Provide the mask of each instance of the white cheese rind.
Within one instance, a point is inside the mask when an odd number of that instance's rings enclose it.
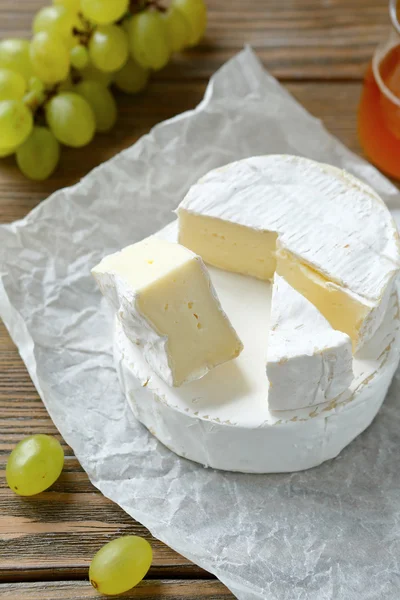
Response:
[[[385,303],[391,295],[400,264],[400,253],[397,229],[387,208],[373,190],[350,175],[338,169],[300,157],[271,155],[245,159],[210,172],[191,188],[176,212],[182,220],[185,215],[194,215],[227,222],[261,232],[275,232],[278,236],[277,247],[323,276],[329,285],[337,286],[352,299],[357,299],[364,314],[363,322],[357,325],[356,339],[352,336],[357,349],[370,338],[379,326],[385,310]]]
[[[353,379],[352,363],[353,364],[351,339],[346,334],[332,329],[329,323],[310,302],[294,289],[281,277],[275,273],[273,287],[267,358],[267,373],[270,386],[268,394],[269,410],[290,410],[320,404],[338,398],[350,385]]]
[[[217,365],[237,357],[243,346],[222,308],[203,261],[189,250],[179,245],[152,236],[119,252],[104,258],[92,271],[101,291],[114,308],[128,339],[139,347],[150,368],[155,372],[170,386],[178,386],[202,377]]]
[[[181,388],[169,388],[148,366],[137,347],[133,346],[125,336],[119,323],[116,324],[114,352],[116,365],[122,388],[135,416],[165,445],[179,455],[213,468],[250,473],[292,472],[313,467],[335,456],[370,424],[381,406],[399,361],[400,351],[399,301],[396,293],[392,295],[381,327],[353,360],[354,380],[338,401],[290,411],[268,411],[268,384],[265,372],[267,346],[265,338],[260,332],[268,332],[271,285],[265,282],[211,268],[210,275],[219,296],[244,344],[245,348],[239,358],[216,368],[202,379]],[[176,223],[156,235],[171,240],[176,239]]]

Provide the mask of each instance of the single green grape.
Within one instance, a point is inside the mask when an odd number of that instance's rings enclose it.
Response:
[[[98,82],[89,80],[84,80],[75,86],[74,91],[81,96],[88,102],[94,113],[96,125],[96,131],[101,132],[109,131],[115,124],[117,117],[117,108],[115,100],[108,88]]]
[[[68,76],[70,64],[69,54],[68,49],[62,39],[44,31],[35,34],[31,42],[30,55],[33,68],[36,76],[45,84],[53,84],[62,81]]]
[[[38,434],[26,438],[20,441],[11,453],[7,462],[6,469],[6,477],[8,486],[15,492],[22,496],[29,496],[37,494],[45,490],[53,484],[58,478],[62,470],[64,463],[64,454],[61,445],[54,437],[42,434]]]
[[[4,69],[0,68],[0,101],[5,100],[13,99],[17,100],[22,98],[25,92],[26,88],[26,82],[20,73],[13,71],[9,69]]]
[[[143,538],[136,536],[124,536],[111,541],[104,545],[96,554],[92,560],[89,570],[89,578],[92,585],[99,593],[107,595],[116,595],[121,594],[131,589],[139,583],[144,577],[150,568],[152,560],[152,550],[150,544]]]
[[[75,45],[75,39],[73,33],[73,27],[79,27],[79,21],[77,15],[62,5],[54,5],[42,8],[35,17],[33,23],[33,32],[36,33],[44,31],[57,37],[60,36],[69,48]]]
[[[144,89],[148,81],[150,72],[139,65],[130,57],[125,64],[114,76],[114,82],[117,88],[128,94],[135,94]]]
[[[151,10],[146,10],[134,15],[129,21],[128,32],[131,53],[132,57],[142,68],[158,70],[164,67],[168,62],[170,55],[165,22],[159,12]]]
[[[110,73],[100,70],[95,67],[89,62],[89,65],[80,71],[80,74],[84,80],[90,80],[97,81],[107,87],[113,82],[114,73]]]
[[[84,69],[89,63],[89,55],[88,51],[86,47],[81,45],[78,45],[70,50],[70,60],[72,66],[78,69]]]
[[[45,88],[45,87],[42,81],[36,76],[32,76],[29,80],[28,86],[30,91],[40,93],[44,92]]]
[[[5,148],[0,147],[0,158],[4,158],[13,155],[16,151],[18,146],[13,146],[15,147],[3,147]]]
[[[189,24],[183,13],[174,6],[171,6],[162,16],[165,20],[167,36],[168,41],[171,52],[181,52],[189,43],[191,35],[191,29]]]
[[[173,0],[172,6],[182,12],[190,28],[189,45],[193,46],[197,44],[203,36],[207,25],[207,9],[204,0]]]
[[[128,10],[129,4],[129,0],[81,0],[81,9],[84,16],[95,23],[101,25],[105,25],[113,23],[119,20]]]
[[[95,131],[95,117],[93,111],[87,101],[76,93],[70,92],[63,92],[50,99],[45,108],[47,123],[57,139],[62,143],[68,146],[75,147],[82,147],[89,143],[93,138]]]
[[[30,58],[30,45],[29,41],[20,39],[6,39],[0,42],[0,68],[6,68],[21,74],[27,82],[33,73]]]
[[[35,126],[32,132],[25,142],[16,150],[16,158],[18,166],[23,174],[30,179],[40,181],[47,179],[54,171],[59,161],[60,155],[60,147],[59,143],[52,132],[46,127]]]
[[[68,10],[74,13],[78,13],[80,10],[80,0],[53,0],[53,5],[58,6],[63,6]]]
[[[0,102],[0,147],[5,148],[14,147],[19,145],[28,137],[32,130],[33,126],[33,117],[31,112],[21,100],[5,100]]]
[[[128,39],[127,35],[123,29],[115,25],[99,26],[94,32],[89,43],[89,51],[90,59],[94,66],[100,70],[107,72],[114,72],[121,68],[127,60],[129,52],[128,45]]]

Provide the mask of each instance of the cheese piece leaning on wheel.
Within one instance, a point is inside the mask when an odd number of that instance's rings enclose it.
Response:
[[[397,229],[387,207],[372,189],[352,176],[336,168],[299,157],[271,155],[245,159],[210,172],[191,188],[178,208],[179,224],[179,242],[200,255],[205,262],[217,267],[267,280],[272,278],[275,271],[286,279],[290,285],[312,302],[335,329],[346,333],[351,337],[355,352],[370,339],[382,321],[400,265],[400,255]]]
[[[126,335],[130,341],[142,347],[143,356],[151,368],[170,386],[178,386],[201,377],[214,367],[238,356],[244,347],[221,306],[202,259],[181,245],[151,237],[104,258],[92,271],[101,291],[115,309]]]
[[[268,403],[270,410],[294,410],[309,406],[314,406],[338,398],[350,385],[353,379],[353,361],[351,339],[344,333],[334,330],[313,304],[293,288],[281,277],[275,273],[274,278],[267,357],[267,374],[269,382]]]

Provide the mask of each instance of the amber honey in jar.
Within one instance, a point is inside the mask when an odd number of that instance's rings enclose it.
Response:
[[[358,128],[360,142],[369,160],[388,175],[400,179],[400,27],[397,16],[396,0],[391,0],[390,5],[390,12],[393,25],[393,29],[388,39],[376,49],[372,62],[367,71],[364,82],[358,114]]]

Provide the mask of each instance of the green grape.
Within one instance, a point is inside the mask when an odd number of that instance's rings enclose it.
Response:
[[[81,82],[75,86],[74,91],[81,96],[88,102],[92,109],[95,117],[96,125],[96,131],[101,132],[109,131],[115,124],[117,117],[117,107],[113,96],[107,87],[96,81],[87,80]]]
[[[80,10],[80,0],[53,0],[53,5],[58,6],[63,6],[68,10],[73,12],[74,13],[78,13]]]
[[[89,56],[88,51],[86,47],[81,45],[78,45],[70,50],[70,60],[72,66],[78,69],[83,69],[88,65],[89,61]]]
[[[35,92],[40,93],[44,92],[45,88],[45,87],[43,83],[38,77],[34,76],[32,76],[29,80],[29,90]]]
[[[30,49],[30,45],[29,41],[20,39],[6,39],[0,42],[0,68],[6,68],[21,74],[27,82],[32,74],[32,69],[29,50]]]
[[[136,62],[144,68],[150,68],[156,70],[163,68],[167,63],[170,56],[170,52],[167,37],[165,21],[157,11],[147,10],[134,15],[129,21],[129,38],[131,55]]]
[[[70,92],[63,92],[50,99],[45,108],[47,122],[55,136],[60,142],[68,146],[75,147],[82,147],[89,143],[93,138],[95,131],[95,119],[93,111],[87,101],[76,93]]]
[[[13,147],[7,147],[1,148],[0,146],[0,158],[3,158],[11,155],[15,153],[17,148],[17,146]]]
[[[54,437],[42,434],[38,434],[26,438],[20,441],[11,453],[7,462],[6,469],[6,477],[8,486],[15,492],[22,496],[29,496],[37,494],[45,490],[53,484],[58,478],[63,468],[64,462],[64,454],[61,445]]]
[[[68,46],[70,49],[76,42],[73,33],[73,27],[79,27],[79,23],[77,15],[70,11],[62,5],[57,5],[55,6],[49,6],[45,7],[38,12],[33,22],[33,32],[36,33],[43,31],[55,36],[60,36]]]
[[[110,24],[117,21],[127,12],[129,5],[129,0],[81,0],[81,9],[84,16],[89,20],[97,24],[104,25]]]
[[[44,127],[35,126],[31,134],[23,144],[17,149],[16,156],[18,167],[25,176],[33,180],[41,181],[47,179],[54,171],[58,163],[60,156],[60,147],[59,143],[52,132],[48,128]]]
[[[171,6],[163,15],[166,25],[167,38],[171,52],[181,52],[189,43],[191,33],[189,24],[183,13],[173,6]]]
[[[116,25],[107,25],[96,28],[89,42],[89,53],[91,61],[97,69],[107,72],[114,72],[121,68],[127,60],[129,52],[128,47],[128,39],[124,30]]]
[[[20,145],[28,136],[31,132],[33,127],[33,117],[31,112],[21,100],[5,100],[0,102],[0,147],[7,148]]]
[[[207,9],[204,0],[173,0],[172,6],[182,12],[188,23],[190,28],[189,45],[193,46],[197,44],[203,36],[206,28],[207,20]]]
[[[62,39],[43,31],[35,34],[31,43],[30,53],[32,65],[36,75],[44,84],[53,84],[62,81],[68,76],[70,63],[68,50]]]
[[[15,99],[17,100],[22,98],[25,92],[26,88],[26,84],[25,80],[20,73],[15,72],[8,69],[0,69],[0,101],[4,100]]]
[[[149,77],[149,69],[144,69],[131,58],[129,58],[125,65],[114,75],[114,82],[117,87],[124,92],[130,94],[134,94],[139,92],[146,87]]]
[[[150,544],[143,538],[136,536],[123,536],[105,544],[95,555],[91,563],[89,570],[89,578],[92,585],[100,594],[111,595],[116,595],[121,594],[131,589],[141,581],[148,571],[151,565],[152,559],[152,550]]]
[[[113,73],[109,73],[100,70],[95,67],[90,63],[89,65],[80,71],[81,77],[85,80],[90,80],[97,81],[107,87],[112,83],[114,75]]]

